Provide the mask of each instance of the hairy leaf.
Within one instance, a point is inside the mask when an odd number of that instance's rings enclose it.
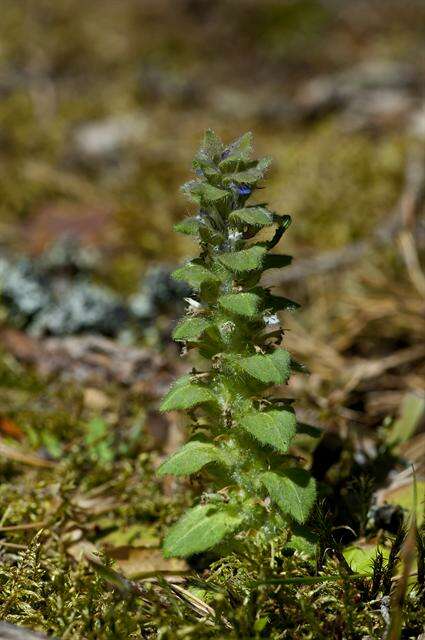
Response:
[[[243,521],[242,516],[224,508],[217,510],[212,510],[211,506],[205,505],[199,505],[189,510],[170,530],[164,541],[164,557],[185,557],[205,551],[214,546],[224,539],[226,535],[238,528]]]
[[[316,490],[315,481],[305,469],[295,468],[290,468],[278,473],[269,471],[262,474],[261,479],[267,489],[270,496],[278,505],[283,512],[288,514],[298,522],[302,523],[306,521],[316,498]]]
[[[174,340],[179,341],[190,341],[197,340],[207,328],[211,325],[210,321],[204,318],[196,317],[187,317],[181,320],[174,330],[173,335]]]
[[[202,467],[211,462],[218,462],[225,463],[225,459],[221,451],[214,445],[210,443],[195,441],[190,441],[173,454],[159,467],[158,472],[160,476],[168,474],[179,476],[184,475],[188,475],[199,471]]]
[[[229,192],[218,188],[205,182],[195,180],[187,183],[182,187],[182,192],[192,201],[198,204],[202,204],[209,205],[221,201],[229,196]]]
[[[287,451],[291,441],[296,432],[296,419],[294,413],[288,410],[253,411],[241,419],[240,423],[241,427],[247,431],[258,440],[262,443],[270,446],[283,453]]]
[[[261,227],[269,226],[273,224],[273,215],[266,208],[259,206],[249,207],[235,210],[229,215],[229,221],[232,223],[243,223]]]
[[[219,258],[220,263],[230,270],[236,272],[241,272],[255,270],[260,268],[266,252],[266,248],[258,245],[255,245],[251,247],[237,252],[227,253],[220,255]]]
[[[219,278],[213,273],[203,266],[193,263],[189,263],[178,269],[172,273],[172,277],[177,280],[182,280],[188,282],[192,287],[197,289],[205,282],[218,282]]]
[[[242,370],[255,378],[266,384],[281,384],[287,381],[290,375],[290,356],[288,352],[282,349],[278,349],[271,354],[264,355],[258,354],[240,359],[237,363]]]
[[[168,411],[188,409],[203,403],[208,402],[215,401],[216,399],[213,393],[206,387],[185,380],[185,382],[175,384],[169,391],[164,398],[160,406],[160,411],[164,412]]]
[[[232,313],[248,317],[254,317],[258,312],[259,306],[261,302],[261,298],[257,295],[253,293],[248,293],[240,292],[242,293],[228,294],[220,297],[218,301],[221,307]]]
[[[221,153],[223,145],[218,137],[212,129],[208,129],[205,133],[203,141],[201,148],[201,152],[211,161],[213,161],[217,159]]]
[[[230,145],[225,149],[223,154],[226,159],[231,159],[229,158],[245,161],[249,160],[252,151],[253,141],[253,137],[251,132],[247,132]]]
[[[248,169],[229,174],[226,176],[225,181],[227,183],[235,182],[241,184],[254,184],[260,180],[264,175],[271,163],[271,158],[262,158],[255,166]]]

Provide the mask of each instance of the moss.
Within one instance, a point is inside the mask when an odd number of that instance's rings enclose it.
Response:
[[[385,222],[399,195],[404,170],[405,140],[397,135],[373,139],[364,134],[344,135],[338,123],[331,120],[306,132],[293,134],[274,144],[271,140],[271,152],[276,158],[277,169],[272,176],[270,186],[270,198],[278,207],[283,206],[294,215],[294,225],[289,238],[309,249],[331,249],[367,236],[379,221]]]

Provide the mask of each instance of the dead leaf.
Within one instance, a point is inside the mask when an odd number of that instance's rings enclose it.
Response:
[[[102,411],[110,406],[110,400],[106,394],[100,390],[92,387],[89,387],[84,390],[84,403],[86,407],[95,411]]]
[[[5,435],[13,438],[17,440],[22,440],[24,436],[24,433],[17,423],[10,419],[4,417],[0,417],[0,431]]]
[[[176,558],[164,559],[162,549],[124,546],[107,550],[107,555],[116,560],[120,570],[127,578],[140,578],[158,574],[172,575],[178,573],[186,572],[188,568],[186,561]]]
[[[99,554],[98,550],[94,544],[84,538],[72,544],[67,547],[67,553],[78,562],[84,558],[93,562],[99,562]]]

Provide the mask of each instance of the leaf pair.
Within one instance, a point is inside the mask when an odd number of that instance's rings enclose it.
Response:
[[[245,512],[226,505],[216,507],[209,505],[199,505],[189,510],[171,529],[166,537],[164,544],[164,553],[166,557],[185,557],[206,551],[224,540],[226,536],[240,528],[247,516]],[[266,488],[273,501],[277,503],[282,512],[301,524],[305,522],[315,499],[315,482],[305,470],[294,468],[290,468],[278,474],[274,472],[266,472],[262,474],[261,481]]]

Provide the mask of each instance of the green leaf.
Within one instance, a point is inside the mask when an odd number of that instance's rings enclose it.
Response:
[[[200,152],[205,156],[211,161],[214,161],[221,153],[223,145],[221,141],[212,129],[208,129],[205,133]]]
[[[205,387],[190,382],[185,375],[182,382],[178,381],[169,391],[164,398],[160,406],[160,411],[163,412],[177,410],[189,409],[197,405],[207,402],[215,401],[217,399],[212,392]]]
[[[267,411],[255,411],[250,413],[241,419],[240,426],[262,443],[270,446],[283,453],[287,451],[291,441],[296,432],[296,419],[293,412],[286,410],[271,410]]]
[[[292,534],[290,539],[286,546],[309,556],[314,556],[316,552],[319,539],[318,535],[314,533],[306,526],[295,523],[293,523],[292,530]]]
[[[240,514],[236,514],[227,509],[223,509],[211,512],[211,505],[199,505],[186,512],[183,516],[171,529],[165,539],[164,544],[164,553],[165,557],[187,557],[191,555],[205,551],[213,547],[225,538],[225,536],[239,527],[243,519]]]
[[[235,252],[222,254],[218,258],[221,264],[230,270],[236,272],[241,272],[255,270],[260,268],[264,257],[266,253],[266,248],[258,245],[255,245],[250,248]]]
[[[258,618],[257,618],[254,623],[253,628],[255,632],[260,633],[264,630],[269,622],[269,618],[266,616]]]
[[[270,496],[278,505],[283,512],[288,514],[298,522],[303,523],[305,522],[315,501],[316,495],[315,481],[305,469],[295,468],[291,468],[279,473],[269,471],[262,474],[261,479],[267,489]]]
[[[225,463],[225,459],[221,451],[214,444],[195,441],[189,442],[171,456],[159,467],[158,472],[160,476],[168,474],[178,476],[185,475],[189,475],[198,471],[207,464],[211,462],[218,462]]]
[[[187,235],[195,236],[198,234],[199,226],[199,221],[196,216],[188,217],[179,222],[174,225],[174,230],[180,233]]]
[[[255,378],[266,384],[281,384],[287,381],[290,375],[290,356],[288,352],[282,349],[278,349],[271,354],[263,355],[259,354],[240,359],[237,364],[243,371]]]
[[[173,338],[177,341],[196,341],[211,324],[211,321],[198,317],[187,317],[180,321],[173,332]]]
[[[269,169],[272,163],[272,158],[269,156],[265,156],[258,161],[257,166],[257,170],[258,170],[263,174]]]
[[[219,163],[219,167],[222,172],[234,171],[241,166],[245,169],[245,165],[250,163],[254,164],[255,163],[249,160],[252,152],[252,135],[250,131],[226,147],[223,154],[221,154],[223,158]]]
[[[197,289],[205,282],[218,282],[219,278],[213,273],[204,267],[194,263],[189,263],[176,270],[172,273],[172,277],[177,280],[183,280],[189,283],[193,288]]]
[[[358,545],[346,547],[343,551],[343,555],[354,572],[363,575],[367,575],[371,576],[373,572],[373,564],[378,552],[381,552],[385,560],[388,560],[390,551],[388,547],[367,543],[362,543]]]
[[[222,200],[229,196],[229,192],[225,190],[215,187],[206,182],[194,180],[183,185],[181,189],[184,194],[187,195],[190,200],[198,204],[213,204]]]
[[[290,374],[290,367],[292,360],[289,352],[283,349],[275,349],[271,355],[269,356],[272,362],[273,366],[275,366],[285,381],[289,378]]]
[[[229,215],[229,221],[232,223],[243,223],[261,227],[273,225],[273,215],[266,208],[259,206],[254,207],[249,207],[236,210]]]
[[[226,175],[225,180],[226,184],[232,182],[243,184],[254,184],[260,180],[263,176],[265,172],[271,164],[271,158],[263,158],[253,167],[240,171]]]
[[[232,173],[226,175],[225,182],[227,184],[233,183],[244,184],[254,184],[260,180],[262,176],[261,172],[260,172],[254,168],[250,168],[243,171],[236,172]]]
[[[228,294],[220,297],[218,301],[222,308],[232,313],[248,317],[254,317],[258,312],[259,306],[261,302],[261,298],[257,295],[252,293],[248,293],[240,292],[242,293]]]

